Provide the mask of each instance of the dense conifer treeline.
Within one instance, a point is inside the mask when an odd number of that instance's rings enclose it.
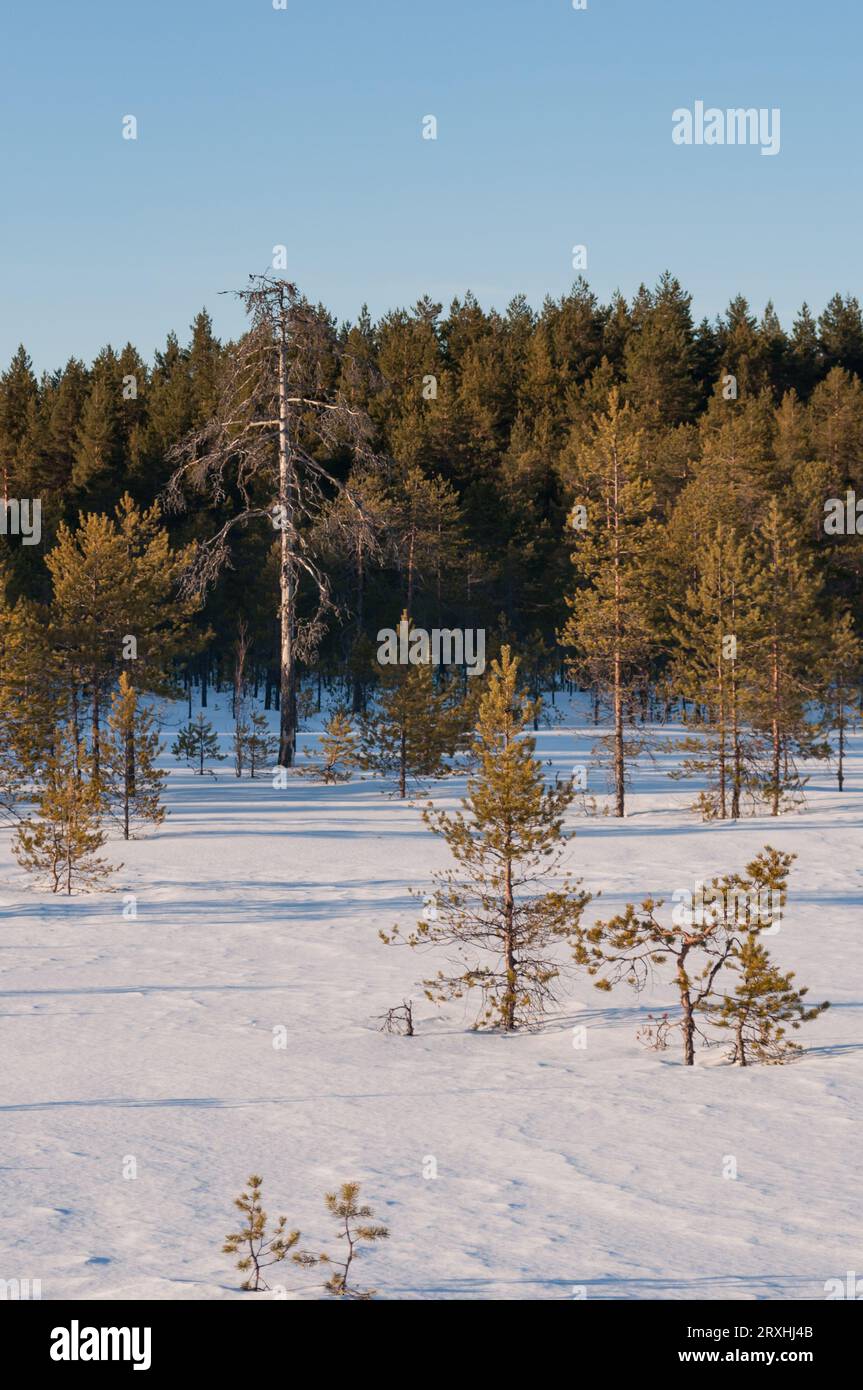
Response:
[[[608,762],[619,814],[641,722],[674,709],[699,727],[686,771],[710,773],[701,813],[726,817],[756,802],[778,812],[800,792],[795,757],[826,752],[825,736],[844,730],[858,698],[862,538],[824,526],[827,500],[863,490],[863,317],[856,299],[836,294],[817,319],[805,304],[787,332],[769,305],[759,322],[739,296],[714,323],[693,324],[689,296],[669,273],[654,288],[601,305],[583,280],[536,312],[518,296],[503,313],[484,310],[470,293],[445,311],[426,296],[413,307],[340,327],[323,307],[300,301],[305,335],[286,342],[305,387],[365,423],[361,449],[338,431],[313,430],[304,405],[293,422],[316,481],[315,503],[297,520],[302,565],[325,578],[327,608],[321,620],[318,593],[298,583],[298,621],[306,620],[312,638],[299,651],[306,679],[338,679],[347,709],[362,713],[380,674],[374,663],[376,634],[406,611],[420,626],[486,628],[492,653],[507,641],[518,650],[529,687],[537,692],[565,673],[595,693],[597,715],[611,720]],[[134,633],[139,647],[136,686],[159,692],[179,676],[198,684],[203,705],[212,680],[234,681],[238,633],[244,633],[244,678],[271,708],[279,699],[278,536],[266,489],[237,467],[172,511],[164,499],[185,443],[207,437],[232,373],[251,359],[248,339],[222,345],[202,311],[184,347],[172,333],[150,366],[130,343],[36,379],[23,345],[0,378],[0,453],[5,498],[41,498],[42,544],[3,543],[4,641],[52,649],[75,692],[60,711],[78,737],[88,723],[98,773],[100,731],[116,684],[123,636]],[[169,599],[191,555],[247,509],[250,519],[230,529],[221,565],[201,594]]]

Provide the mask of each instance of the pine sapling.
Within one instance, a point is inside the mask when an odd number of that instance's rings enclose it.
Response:
[[[621,914],[579,932],[575,958],[595,979],[596,988],[607,990],[622,980],[639,992],[653,977],[657,967],[672,961],[681,1015],[673,1021],[666,1015],[641,1032],[644,1040],[656,1047],[665,1047],[670,1033],[678,1030],[683,1040],[684,1065],[694,1065],[696,1038],[711,1042],[699,1023],[716,1008],[719,995],[716,978],[739,949],[743,934],[755,935],[776,921],[785,903],[788,873],[793,857],[766,846],[742,873],[715,878],[697,906],[687,909],[680,906],[669,917],[661,916],[662,900],[644,899],[640,909],[629,903]]]
[[[249,716],[249,726],[246,743],[246,748],[250,778],[254,779],[262,768],[266,770],[275,758],[278,747],[278,739],[270,734],[268,722],[264,714],[253,710]]]
[[[57,733],[54,752],[46,759],[44,781],[36,806],[37,814],[22,821],[13,837],[12,850],[21,867],[43,878],[52,893],[72,894],[73,888],[94,889],[117,868],[97,855],[107,838],[101,827],[102,796],[97,782],[79,777],[79,770],[93,770],[84,744],[76,744],[71,726]]]
[[[794,971],[783,975],[771,961],[767,950],[757,939],[755,934],[750,934],[740,945],[728,967],[735,977],[734,987],[722,997],[721,1004],[712,1014],[712,1022],[721,1029],[730,1031],[733,1038],[731,1061],[745,1067],[751,1058],[757,1061],[771,1063],[784,1062],[802,1049],[787,1037],[786,1024],[796,1031],[803,1023],[811,1021],[830,1006],[827,1001],[817,1006],[808,1006],[803,1002],[808,989],[794,987]]]
[[[319,746],[323,759],[321,767],[321,776],[323,781],[328,784],[349,780],[352,771],[359,763],[359,739],[354,730],[347,710],[340,706],[335,709],[326,723],[319,739]]]
[[[298,1230],[287,1231],[287,1217],[280,1216],[272,1230],[268,1232],[268,1216],[262,1205],[262,1177],[253,1175],[248,1178],[247,1189],[233,1202],[245,1219],[241,1229],[228,1235],[223,1246],[223,1254],[240,1255],[236,1267],[247,1276],[241,1288],[250,1291],[268,1290],[263,1274],[265,1269],[284,1260],[301,1238]]]
[[[210,722],[204,719],[203,714],[199,712],[195,719],[180,727],[177,738],[171,749],[173,755],[195,769],[200,776],[205,772],[205,759],[224,761],[226,755],[221,753],[218,736]]]
[[[406,799],[408,783],[444,776],[450,771],[449,761],[458,748],[463,726],[463,714],[451,688],[437,686],[431,660],[423,658],[417,665],[392,664],[381,667],[380,682],[373,705],[361,719],[361,767],[395,780],[399,798]],[[402,624],[409,624],[407,616],[403,615]]]
[[[556,982],[565,970],[556,947],[577,945],[577,923],[589,898],[565,875],[560,886],[540,891],[543,881],[556,871],[570,837],[563,829],[563,820],[574,793],[570,782],[548,789],[535,753],[535,741],[527,729],[534,711],[517,686],[518,661],[504,645],[499,661],[494,661],[481,700],[472,750],[475,763],[460,810],[453,816],[428,809],[423,816],[430,828],[445,839],[457,867],[437,877],[435,891],[415,929],[404,938],[411,947],[442,946],[453,951],[452,968],[425,981],[426,996],[437,1004],[478,989],[483,1003],[477,1023],[509,1030],[535,1023],[553,1001]],[[387,943],[402,938],[399,927],[379,935]]]
[[[388,1238],[390,1233],[386,1226],[369,1223],[374,1222],[374,1213],[370,1207],[359,1202],[360,1185],[354,1181],[341,1184],[339,1191],[325,1194],[325,1203],[328,1211],[335,1219],[339,1227],[338,1238],[346,1241],[343,1260],[335,1260],[325,1254],[314,1256],[301,1254],[295,1257],[298,1263],[307,1266],[321,1264],[333,1267],[333,1272],[324,1286],[331,1295],[367,1301],[377,1292],[373,1289],[361,1290],[351,1283],[351,1268],[354,1260],[363,1252],[361,1247]]]

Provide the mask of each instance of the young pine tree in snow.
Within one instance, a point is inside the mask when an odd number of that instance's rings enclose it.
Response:
[[[659,966],[671,961],[681,1018],[673,1023],[664,1018],[647,1036],[653,1044],[664,1048],[669,1031],[681,1032],[685,1065],[694,1065],[696,1039],[711,1040],[699,1025],[717,1006],[717,977],[739,948],[744,934],[754,935],[777,921],[785,904],[788,874],[793,857],[766,846],[742,873],[712,879],[710,887],[688,906],[679,903],[672,914],[660,914],[663,900],[645,899],[640,908],[628,903],[623,913],[580,932],[575,954],[576,963],[586,966],[598,989],[607,990],[623,980],[638,992],[650,982]]]
[[[738,818],[745,800],[756,784],[752,763],[758,747],[746,725],[747,674],[758,655],[753,639],[754,610],[746,547],[734,534],[719,526],[711,540],[700,550],[698,580],[687,591],[684,605],[672,615],[677,648],[669,680],[670,687],[692,702],[691,733],[677,744],[685,756],[672,778],[706,778],[707,787],[696,796],[695,807],[705,820]]]
[[[12,842],[13,852],[20,865],[46,883],[52,892],[71,895],[74,889],[91,890],[104,881],[115,868],[97,855],[107,838],[100,825],[102,802],[98,784],[91,778],[87,781],[79,772],[91,771],[89,756],[83,746],[76,747],[71,726],[57,733],[54,751],[46,758],[42,790],[36,804],[36,813],[20,823]]]
[[[226,758],[220,751],[219,739],[212,725],[199,712],[195,719],[180,727],[177,738],[171,749],[172,755],[195,768],[199,775],[203,775],[205,770],[205,760],[210,759],[222,761]]]
[[[244,1224],[240,1229],[228,1235],[223,1246],[223,1254],[240,1255],[236,1267],[247,1276],[241,1288],[252,1291],[268,1290],[263,1273],[265,1269],[284,1260],[300,1240],[300,1231],[287,1231],[287,1217],[279,1217],[273,1229],[268,1231],[268,1218],[262,1204],[262,1178],[256,1174],[248,1178],[247,1189],[233,1202],[244,1218]]]
[[[575,944],[577,927],[589,895],[578,891],[567,876],[558,888],[538,891],[542,880],[556,870],[568,837],[561,826],[574,792],[570,784],[547,790],[540,765],[534,757],[535,740],[527,731],[534,709],[517,688],[518,663],[506,645],[491,670],[480,704],[474,740],[476,767],[469,777],[462,810],[453,815],[425,811],[426,823],[446,840],[457,867],[438,877],[432,905],[407,939],[411,946],[430,945],[453,948],[459,966],[426,982],[427,997],[437,1002],[462,996],[471,989],[479,989],[484,1003],[478,1022],[512,1030],[537,1019],[553,999],[554,984],[565,966],[554,954],[555,947]],[[398,937],[399,929],[381,936],[386,942]]]
[[[803,1002],[808,989],[794,987],[794,971],[783,975],[771,961],[768,951],[758,940],[756,934],[749,934],[736,949],[728,964],[734,983],[728,986],[717,1007],[711,1009],[711,1020],[718,1028],[730,1031],[733,1038],[732,1061],[741,1066],[748,1065],[750,1058],[763,1062],[782,1062],[800,1051],[800,1047],[787,1037],[786,1024],[796,1031],[802,1023],[811,1021],[830,1006],[827,1002],[817,1006],[808,1006]]]
[[[459,740],[461,716],[450,689],[436,689],[433,667],[429,661],[416,665],[393,665],[384,667],[380,685],[373,707],[361,720],[361,765],[367,769],[396,779],[399,798],[406,798],[408,782],[443,776],[447,771],[447,760],[455,751]]]
[[[328,1212],[335,1218],[338,1228],[338,1238],[346,1241],[342,1260],[335,1260],[326,1254],[318,1256],[299,1254],[295,1257],[298,1263],[308,1267],[318,1264],[331,1266],[334,1271],[324,1286],[331,1295],[366,1301],[371,1299],[377,1290],[371,1289],[360,1290],[351,1281],[351,1269],[354,1261],[362,1252],[362,1247],[388,1238],[390,1233],[386,1226],[376,1224],[372,1208],[359,1202],[360,1186],[357,1182],[348,1182],[341,1185],[338,1191],[325,1194],[325,1202]]]
[[[248,730],[246,737],[246,758],[250,778],[254,779],[262,769],[268,772],[276,754],[278,747],[278,737],[270,734],[268,722],[265,715],[258,711],[252,710],[249,715]]]
[[[319,747],[323,760],[321,767],[321,778],[327,784],[348,780],[359,759],[359,739],[352,726],[349,714],[345,708],[339,706],[333,712],[325,725],[324,730],[319,739]]]
[[[121,673],[117,690],[113,695],[107,722],[107,733],[103,741],[101,790],[109,807],[122,824],[125,840],[130,838],[132,824],[137,821],[160,825],[166,814],[161,799],[168,773],[156,768],[155,763],[161,749],[154,716],[141,703],[126,674]]]
[[[753,561],[756,604],[759,612],[756,636],[757,658],[752,665],[752,690],[749,704],[753,726],[763,735],[767,748],[761,779],[761,796],[775,817],[787,806],[801,802],[806,779],[799,775],[795,759],[829,757],[829,746],[819,738],[820,729],[808,716],[808,708],[820,693],[818,674],[823,652],[829,647],[827,627],[818,610],[821,584],[803,550],[801,541],[774,496],[767,507]]]
[[[824,680],[823,719],[825,730],[836,732],[837,783],[840,791],[844,789],[846,751],[848,727],[860,710],[860,678],[863,665],[863,651],[860,640],[855,634],[852,615],[846,608],[834,615],[831,623],[829,640],[823,663]]]

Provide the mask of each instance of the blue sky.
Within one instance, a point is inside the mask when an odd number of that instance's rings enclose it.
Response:
[[[183,339],[192,316],[206,304],[222,337],[241,327],[237,305],[217,293],[268,267],[275,243],[287,245],[290,277],[343,318],[353,318],[366,300],[374,315],[428,293],[445,303],[470,287],[483,303],[503,306],[520,290],[535,303],[569,288],[574,243],[588,246],[587,279],[603,300],[618,286],[627,295],[669,267],[693,294],[695,316],[714,316],[738,290],[760,311],[769,297],[788,324],[804,298],[819,312],[832,291],[860,293],[860,55],[863,22],[857,0],[589,0],[586,12],[563,0],[293,0],[280,12],[268,0],[43,0],[5,8],[0,47],[0,364],[23,340],[40,370],[130,339],[149,357],[173,327]],[[671,112],[701,99],[709,105],[781,108],[781,152],[773,159],[750,147],[678,147],[671,141]],[[425,115],[438,118],[437,141],[420,138]],[[122,139],[122,117],[137,117],[138,140]]]

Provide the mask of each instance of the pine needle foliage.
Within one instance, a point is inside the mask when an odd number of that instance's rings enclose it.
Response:
[[[533,719],[533,705],[518,688],[518,661],[506,645],[493,665],[481,700],[473,744],[476,766],[469,779],[461,810],[452,815],[427,808],[423,815],[428,826],[445,839],[457,867],[437,876],[432,905],[405,939],[412,947],[439,946],[452,949],[459,964],[447,974],[441,971],[425,984],[427,998],[438,1003],[478,990],[482,1000],[477,1026],[492,1026],[508,1031],[536,1023],[554,1000],[554,986],[567,964],[554,953],[557,946],[574,947],[579,920],[589,898],[565,875],[560,887],[540,891],[542,882],[557,870],[569,836],[563,829],[564,816],[574,794],[571,782],[549,790],[535,756],[535,741],[527,730]],[[380,933],[385,943],[401,938],[398,926],[390,934]]]
[[[239,1255],[236,1266],[246,1277],[242,1285],[243,1290],[258,1292],[270,1288],[264,1277],[264,1270],[283,1261],[297,1244],[300,1238],[300,1230],[287,1230],[287,1218],[281,1215],[271,1229],[268,1225],[268,1216],[263,1207],[262,1194],[263,1179],[258,1175],[251,1175],[247,1182],[247,1189],[233,1202],[245,1221],[240,1229],[229,1234],[222,1248],[224,1254]]]

